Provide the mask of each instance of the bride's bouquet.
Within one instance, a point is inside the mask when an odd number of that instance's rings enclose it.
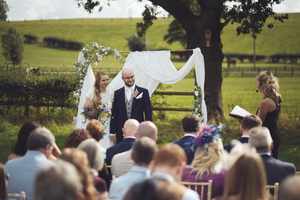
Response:
[[[111,111],[108,106],[109,105],[103,104],[100,106],[100,110],[98,118],[99,120],[100,121],[104,124],[108,121],[111,115]]]
[[[83,112],[82,113],[85,117],[87,119],[98,119],[99,115],[101,111],[101,109],[100,108],[90,107],[85,107]]]

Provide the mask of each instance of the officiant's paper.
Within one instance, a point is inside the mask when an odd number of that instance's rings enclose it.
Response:
[[[237,105],[233,108],[233,109],[229,114],[230,116],[239,118],[243,118],[247,116],[252,115],[251,113]]]

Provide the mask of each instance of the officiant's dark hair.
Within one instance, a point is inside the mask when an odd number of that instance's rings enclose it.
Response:
[[[244,117],[241,122],[241,126],[243,129],[250,130],[250,129],[255,127],[262,126],[262,121],[259,116],[255,115],[251,115]]]
[[[32,131],[41,126],[39,123],[35,122],[27,122],[23,124],[19,131],[17,138],[16,144],[14,149],[14,153],[19,156],[24,156],[27,151],[27,142],[28,138]]]

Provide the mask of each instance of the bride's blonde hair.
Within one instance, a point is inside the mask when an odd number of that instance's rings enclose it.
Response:
[[[105,73],[97,72],[96,71],[95,77],[94,92],[94,97],[93,102],[95,105],[96,106],[100,105],[101,103],[101,88],[100,86],[101,78],[106,75]]]

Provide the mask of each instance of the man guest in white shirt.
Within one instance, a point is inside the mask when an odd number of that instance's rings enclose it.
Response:
[[[114,92],[114,97],[112,107],[112,112],[110,124],[110,133],[116,135],[116,139],[117,143],[123,139],[122,128],[126,120],[131,119],[135,119],[140,122],[145,121],[152,121],[152,108],[148,90],[144,88],[140,87],[135,84],[135,78],[133,70],[126,67],[122,72],[122,78],[125,86],[119,89]]]

